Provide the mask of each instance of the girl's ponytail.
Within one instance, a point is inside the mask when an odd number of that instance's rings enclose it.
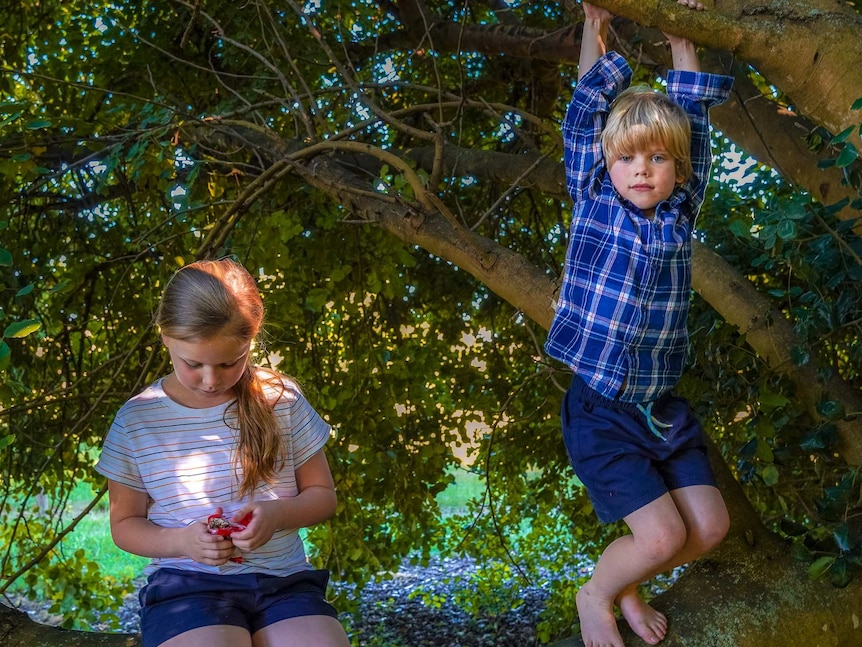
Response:
[[[260,369],[255,369],[250,362],[234,388],[236,400],[234,405],[227,411],[235,411],[236,422],[239,432],[237,466],[242,476],[239,486],[239,497],[251,496],[259,482],[273,483],[285,459],[285,449],[272,403],[277,402],[284,387],[280,377],[273,373],[265,380],[259,375]],[[274,398],[267,395],[264,385],[277,387],[281,390]]]

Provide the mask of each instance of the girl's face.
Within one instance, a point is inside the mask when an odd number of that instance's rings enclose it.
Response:
[[[653,218],[655,206],[663,200],[669,198],[677,184],[684,181],[677,171],[675,159],[661,146],[653,146],[648,149],[621,156],[612,163],[609,171],[611,180],[618,193],[643,211],[645,216]]]
[[[247,358],[250,351],[250,342],[219,336],[209,340],[193,342],[187,342],[162,335],[162,340],[169,352],[173,366],[174,372],[165,379],[164,385],[166,393],[178,403],[191,408],[203,408],[215,406],[229,401],[234,397],[233,389],[245,370]]]

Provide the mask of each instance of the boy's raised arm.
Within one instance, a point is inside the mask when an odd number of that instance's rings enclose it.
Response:
[[[674,36],[669,34],[665,34],[670,43],[674,69],[682,71],[700,72],[699,60],[694,43],[687,39]]]
[[[700,72],[700,67],[695,45],[690,40],[669,34],[665,32],[670,44],[674,69],[683,71]],[[705,5],[701,2],[697,0],[678,0],[678,4],[689,7],[694,10],[702,11],[706,9]]]
[[[581,79],[606,51],[607,32],[613,15],[605,9],[594,6],[584,1],[583,6],[585,15],[579,60],[578,79]]]

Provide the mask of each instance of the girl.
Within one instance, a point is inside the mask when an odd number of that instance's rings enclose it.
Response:
[[[349,647],[349,642],[332,606],[323,599],[329,573],[310,567],[297,529],[325,521],[334,514],[337,500],[332,477],[323,448],[331,430],[287,377],[251,365],[250,350],[263,325],[263,303],[253,278],[243,267],[227,259],[197,262],[180,269],[166,285],[155,319],[174,369],[121,407],[108,433],[96,469],[109,480],[111,534],[118,548],[153,559],[145,570],[149,580],[140,593],[143,647],[292,646]],[[206,521],[213,514],[245,526],[229,535],[210,534]]]

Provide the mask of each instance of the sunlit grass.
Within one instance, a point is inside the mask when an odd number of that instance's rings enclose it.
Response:
[[[455,481],[439,494],[436,498],[438,505],[443,516],[447,516],[455,514],[463,514],[467,512],[467,502],[473,500],[480,500],[485,489],[485,482],[479,474],[463,469],[457,469],[454,473]]]
[[[60,548],[61,554],[72,554],[82,548],[88,558],[98,563],[103,576],[119,579],[138,577],[150,559],[128,553],[118,548],[113,542],[110,531],[107,497],[104,497],[95,508],[80,521],[74,530],[62,542]],[[89,503],[94,495],[89,486],[81,485],[73,492],[68,505],[70,512],[74,514]]]

